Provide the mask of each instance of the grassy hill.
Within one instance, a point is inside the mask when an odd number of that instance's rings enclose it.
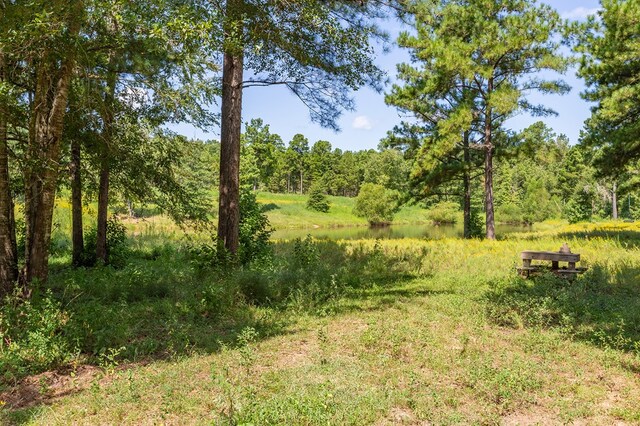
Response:
[[[306,209],[307,195],[285,194],[279,194],[260,192],[257,197],[258,201],[266,206],[269,219],[275,229],[289,229],[323,227],[360,226],[366,226],[368,221],[353,214],[355,198],[328,196],[332,206],[327,214]],[[428,222],[426,215],[427,210],[417,206],[403,206],[396,215],[393,224],[400,224],[424,223]]]

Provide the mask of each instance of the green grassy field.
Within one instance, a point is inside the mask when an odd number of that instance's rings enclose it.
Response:
[[[174,243],[160,247],[147,240],[136,243],[125,268],[70,271],[59,258],[50,284],[64,311],[57,327],[42,325],[44,335],[25,337],[24,359],[44,362],[36,348],[60,350],[59,369],[18,379],[4,381],[0,422],[8,424],[273,424],[640,424],[640,227],[636,224],[611,223],[574,225],[514,235],[499,241],[419,240],[301,241],[276,244],[273,261],[232,272],[198,267],[198,256]],[[580,254],[589,271],[571,283],[549,276],[526,280],[517,277],[514,270],[523,249],[557,250],[564,241]],[[11,366],[10,353],[0,353],[4,366]],[[73,342],[83,342],[73,353]]]
[[[358,217],[353,214],[355,198],[328,196],[332,208],[326,213],[317,212],[306,209],[307,195],[278,194],[262,192],[258,194],[258,201],[266,206],[268,218],[275,229],[292,229],[322,227],[367,226],[367,221],[363,218]],[[395,224],[427,223],[426,210],[417,206],[404,206],[396,215],[393,222]]]

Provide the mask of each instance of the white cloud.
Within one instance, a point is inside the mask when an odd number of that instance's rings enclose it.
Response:
[[[368,130],[372,130],[373,126],[370,120],[367,116],[362,115],[360,116],[355,117],[352,123],[352,127],[355,129]]]
[[[583,20],[587,18],[592,15],[596,15],[600,8],[592,8],[579,7],[563,13],[562,17],[566,19],[579,20]]]

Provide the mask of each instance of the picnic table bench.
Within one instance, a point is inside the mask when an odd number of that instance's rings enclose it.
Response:
[[[524,277],[528,277],[533,274],[549,271],[555,274],[572,280],[576,275],[584,272],[587,268],[575,266],[580,260],[580,254],[571,252],[566,242],[558,252],[540,251],[533,251],[529,250],[521,252],[522,267],[517,268],[518,272]],[[551,262],[551,266],[540,264],[532,264],[533,260],[546,261]],[[567,262],[567,266],[560,267],[559,262]]]

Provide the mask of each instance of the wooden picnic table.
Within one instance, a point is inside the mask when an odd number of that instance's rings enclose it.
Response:
[[[580,254],[571,252],[566,242],[558,252],[542,251],[534,251],[528,250],[521,252],[520,256],[523,262],[522,267],[518,268],[518,272],[524,277],[528,277],[532,274],[549,271],[557,275],[572,279],[577,275],[584,272],[587,268],[577,267],[576,265],[580,260]],[[550,267],[540,264],[532,264],[533,260],[552,262]],[[560,267],[560,262],[566,262],[567,266]]]

